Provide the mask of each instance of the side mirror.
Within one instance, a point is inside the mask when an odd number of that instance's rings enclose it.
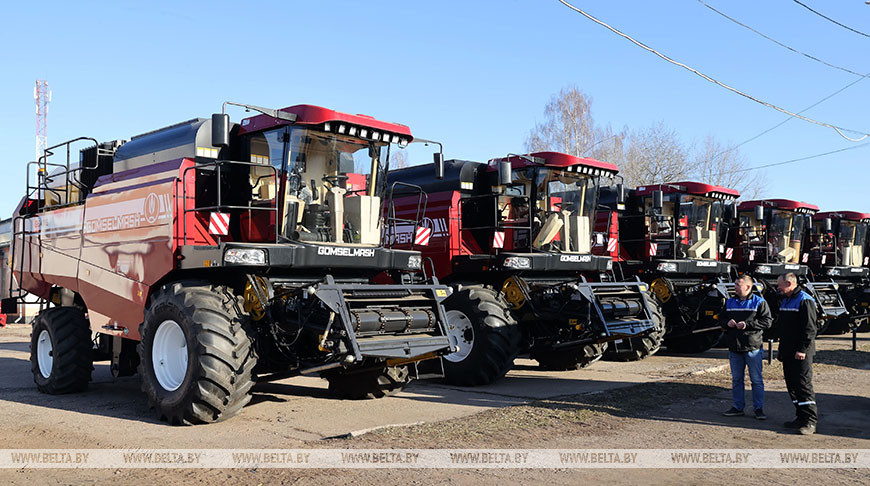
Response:
[[[225,147],[229,146],[229,130],[230,123],[228,114],[216,114],[212,114],[211,141],[212,146],[217,147]]]
[[[754,209],[755,214],[754,215],[755,219],[759,222],[763,222],[764,220],[764,209],[763,205],[756,205]]]
[[[660,190],[655,190],[652,195],[653,201],[652,205],[653,209],[660,210],[663,208],[663,192]]]
[[[512,180],[512,173],[511,162],[508,160],[503,160],[498,163],[498,182],[500,186],[505,186],[511,184]]]
[[[433,154],[434,165],[435,171],[435,177],[440,180],[444,178],[445,171],[445,167],[443,153],[437,152]]]
[[[617,185],[616,183],[616,200],[617,204],[624,204],[625,202],[625,192],[624,187],[622,183],[618,183]]]
[[[832,228],[832,222],[831,218],[825,218],[824,221],[824,232],[827,233],[831,233],[833,229]]]

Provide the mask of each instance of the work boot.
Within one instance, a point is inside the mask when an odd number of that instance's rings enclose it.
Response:
[[[766,420],[767,418],[766,414],[764,413],[763,409],[760,408],[755,410],[755,418],[758,420]]]
[[[790,429],[799,429],[803,424],[797,419],[793,419],[795,420],[784,422],[783,426]]]
[[[728,410],[721,415],[728,417],[744,416],[744,412],[743,410],[739,410],[735,407],[733,407]]]
[[[812,435],[816,432],[816,428],[815,424],[805,424],[798,429],[798,433],[802,435]]]

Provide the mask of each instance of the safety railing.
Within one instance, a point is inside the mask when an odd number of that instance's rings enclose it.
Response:
[[[398,243],[398,225],[413,226],[413,230],[410,234],[410,243],[409,247],[412,251],[415,246],[417,233],[418,229],[422,226],[425,216],[428,200],[428,195],[421,186],[400,181],[396,181],[391,185],[387,199],[387,213],[382,240],[388,248],[393,248],[394,244]],[[401,218],[396,215],[395,200],[395,193],[397,188],[404,188],[410,192],[401,192],[399,197],[411,197],[416,194],[417,198],[416,210],[413,219],[407,218]],[[435,228],[428,228],[433,231]]]
[[[185,168],[182,174],[182,202],[184,209],[182,213],[183,221],[183,245],[188,245],[188,214],[210,211],[227,212],[231,214],[241,214],[247,211],[250,218],[254,211],[275,212],[275,232],[274,239],[275,243],[279,242],[281,222],[279,220],[280,213],[279,208],[284,199],[281,195],[282,189],[278,176],[278,171],[275,167],[258,163],[224,160],[218,160],[211,162],[201,163]],[[222,190],[224,170],[224,166],[241,166],[262,168],[267,167],[271,169],[276,185],[275,201],[274,206],[252,206],[250,198],[247,206],[223,204],[223,194]],[[196,206],[196,193],[192,196],[195,208],[187,208],[190,197],[188,193],[188,171],[207,171],[210,168],[214,168],[215,175],[216,193],[215,204],[204,206]],[[216,235],[218,245],[223,241],[222,235]],[[193,185],[197,187],[196,179]],[[197,172],[193,174],[197,178]],[[206,189],[202,185],[200,189]]]

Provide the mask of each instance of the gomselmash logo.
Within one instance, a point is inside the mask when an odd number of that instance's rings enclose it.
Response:
[[[373,257],[375,254],[375,250],[370,248],[360,248],[338,247],[318,247],[318,255],[325,256],[357,257]]]
[[[560,255],[560,262],[586,263],[590,263],[592,259],[592,255]]]
[[[697,261],[696,264],[697,267],[715,267],[717,266],[717,262],[715,261]]]

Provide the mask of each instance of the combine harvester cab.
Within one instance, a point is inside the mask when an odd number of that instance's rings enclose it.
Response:
[[[236,414],[249,400],[253,382],[303,374],[324,376],[333,394],[347,398],[380,397],[400,389],[409,379],[409,364],[451,352],[442,303],[451,289],[421,275],[420,252],[387,248],[381,242],[384,223],[381,214],[390,151],[413,140],[408,127],[307,105],[275,110],[239,105],[263,113],[233,125],[225,113],[181,123],[123,141],[104,145],[87,138],[78,162],[69,161],[71,143],[64,144],[66,164],[45,157],[30,165],[27,194],[16,211],[12,261],[19,294],[26,291],[44,298],[49,306],[34,321],[32,361],[35,381],[41,391],[58,394],[86,388],[94,359],[111,359],[115,376],[141,374],[143,390],[161,417],[175,424],[215,422]],[[371,282],[382,271],[393,277],[388,285]]]
[[[664,343],[669,351],[683,353],[700,353],[717,344],[722,332],[717,320],[726,298],[733,293],[730,264],[720,258],[719,232],[723,230],[723,213],[726,203],[739,197],[739,193],[731,189],[694,182],[676,182],[666,184],[643,186],[629,191],[624,208],[619,215],[618,228],[620,245],[617,263],[627,276],[635,276],[648,283],[661,304],[665,315],[666,331]],[[608,205],[615,210],[614,197],[607,197]]]
[[[576,369],[598,360],[610,341],[633,339],[636,345],[620,355],[625,359],[639,359],[657,351],[661,341],[662,324],[659,310],[646,285],[638,280],[622,282],[613,277],[611,256],[593,254],[594,242],[606,240],[604,234],[594,234],[594,221],[601,178],[616,175],[617,167],[611,164],[549,152],[495,159],[488,163],[454,160],[446,161],[441,180],[432,180],[430,164],[398,170],[390,174],[390,180],[417,188],[428,195],[424,233],[431,232],[431,239],[424,247],[408,226],[393,235],[400,244],[416,245],[431,262],[436,276],[456,289],[445,303],[452,338],[460,350],[443,358],[446,376],[451,383],[481,386],[505,375],[517,354],[525,351],[545,368],[561,370]],[[417,210],[417,199],[399,191],[389,210],[398,215],[413,215]]]
[[[829,323],[847,312],[838,290],[839,285],[829,278],[812,274],[808,265],[810,253],[808,245],[812,215],[818,212],[818,206],[797,201],[778,199],[744,201],[738,205],[736,219],[729,221],[730,228],[725,237],[726,255],[732,253],[732,262],[741,273],[748,273],[764,286],[763,294],[775,316],[778,311],[780,298],[777,289],[777,278],[789,272],[796,274],[800,284],[813,298],[817,304],[819,317]],[[769,339],[777,339],[776,329],[771,329],[765,337]]]
[[[870,265],[870,244],[868,244],[868,229],[870,229],[870,214],[851,211],[817,212],[813,218],[809,249],[809,266],[817,276],[829,278],[838,284],[840,293],[848,313],[841,318],[831,321],[825,332],[835,334],[850,332],[855,329],[870,331]]]

